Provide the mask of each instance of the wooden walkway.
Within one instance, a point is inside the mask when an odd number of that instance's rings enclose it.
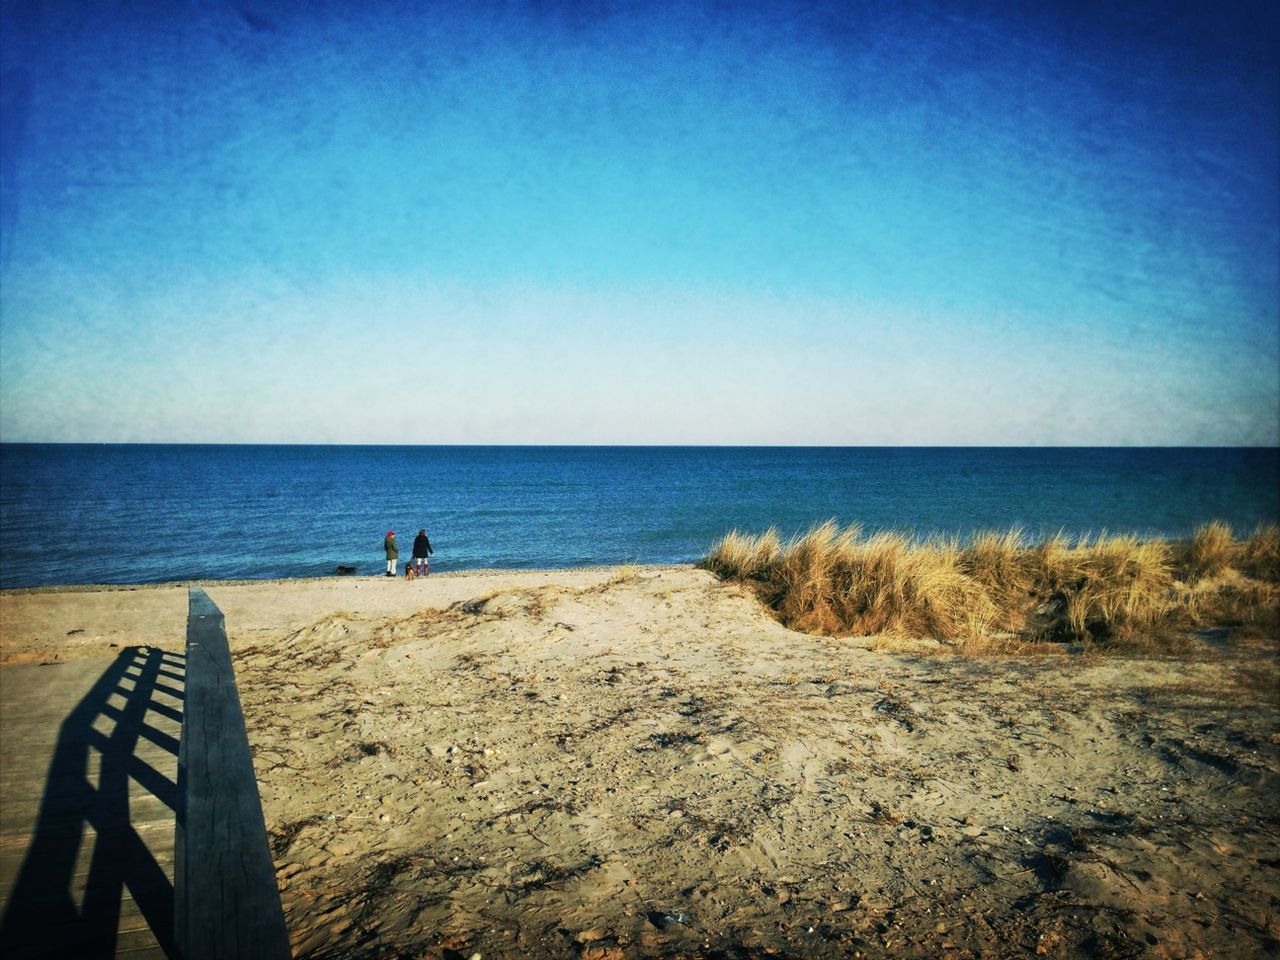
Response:
[[[184,705],[185,657],[171,652],[132,646],[114,657],[43,666],[13,665],[0,668],[0,904],[0,952],[6,957],[175,957],[173,867],[179,743]]]

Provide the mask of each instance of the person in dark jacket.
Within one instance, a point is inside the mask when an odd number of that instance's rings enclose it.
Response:
[[[385,576],[392,577],[396,576],[396,566],[398,558],[398,547],[395,538],[395,532],[389,530],[384,541],[384,546],[387,562],[387,568]]]
[[[424,529],[420,529],[413,543],[413,561],[415,565],[417,575],[423,576],[429,573],[429,556],[434,552]]]

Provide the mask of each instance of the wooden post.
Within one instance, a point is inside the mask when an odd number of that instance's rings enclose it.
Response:
[[[201,588],[190,588],[184,714],[179,753],[177,826],[175,841],[175,929],[177,944],[186,960],[232,958],[289,958],[291,953],[235,679],[222,614]]]

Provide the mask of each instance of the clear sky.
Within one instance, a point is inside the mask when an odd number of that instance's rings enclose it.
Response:
[[[435,443],[1090,444],[1280,444],[1280,24],[1275,3],[652,3],[119,3],[4,0],[0,222],[0,435],[4,440]]]

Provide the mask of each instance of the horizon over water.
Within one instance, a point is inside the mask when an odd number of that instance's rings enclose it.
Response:
[[[355,565],[360,574],[378,574],[385,567],[381,546],[386,529],[396,529],[402,561],[410,555],[414,533],[425,526],[435,548],[433,571],[498,567],[531,568],[695,561],[730,528],[756,533],[774,525],[787,537],[827,519],[925,536],[1022,527],[1029,537],[1108,532],[1172,538],[1187,536],[1201,523],[1221,518],[1245,536],[1258,524],[1280,521],[1280,449],[1273,447],[859,447],[555,445],[521,446],[234,444],[0,444],[0,587],[333,575],[336,565]]]

